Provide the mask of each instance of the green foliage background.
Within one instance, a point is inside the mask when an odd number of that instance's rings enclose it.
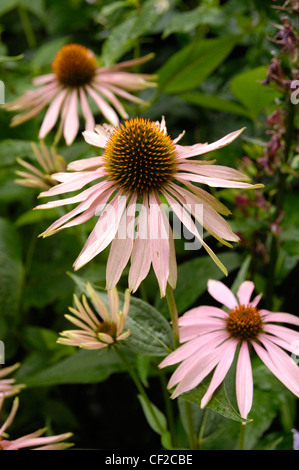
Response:
[[[141,67],[143,72],[157,74],[158,88],[139,92],[149,105],[142,108],[132,105],[127,108],[131,116],[138,115],[159,121],[164,114],[169,134],[174,138],[185,129],[182,145],[213,141],[234,130],[246,127],[242,137],[229,146],[206,157],[238,169],[245,154],[254,159],[261,155],[268,139],[264,120],[275,108],[281,95],[275,87],[262,85],[276,45],[271,42],[279,16],[268,1],[166,0],[93,0],[0,0],[0,78],[5,85],[5,102],[11,101],[30,88],[33,77],[50,71],[52,61],[58,49],[70,41],[90,47],[104,66],[152,52],[155,58]],[[69,326],[63,316],[72,301],[73,292],[82,293],[83,280],[88,280],[101,289],[105,287],[106,250],[74,276],[71,268],[93,223],[43,239],[37,238],[57,216],[57,211],[31,211],[37,203],[38,191],[15,184],[16,157],[33,160],[30,141],[36,142],[42,114],[18,127],[10,128],[11,114],[0,108],[0,338],[5,344],[6,363],[22,362],[15,378],[28,386],[21,394],[21,406],[11,431],[12,436],[18,436],[47,425],[52,433],[72,431],[77,448],[159,448],[162,441],[155,428],[148,426],[134,388],[116,355],[77,350],[57,344],[58,333]],[[236,204],[237,191],[215,190],[214,194],[232,210],[230,221],[232,229],[241,233],[243,242],[229,249],[212,240],[208,241],[230,272],[226,279],[204,251],[184,251],[184,240],[176,240],[178,263],[178,285],[175,296],[180,314],[193,306],[211,301],[205,290],[208,278],[221,279],[234,289],[244,278],[252,278],[259,292],[266,294],[270,266],[273,271],[272,308],[297,314],[299,237],[297,161],[294,154],[293,173],[288,175],[278,256],[272,268],[268,256],[261,256],[256,247],[263,247],[262,253],[270,253],[270,214],[250,209],[246,216]],[[297,402],[257,361],[254,371],[256,387],[252,412],[253,424],[247,424],[245,440],[247,449],[288,449],[292,447],[292,428],[299,425]],[[205,429],[203,449],[235,449],[240,424],[216,412],[217,406],[212,404]],[[159,376],[156,366],[160,359],[159,346],[150,355],[133,344],[130,357],[157,407],[163,410],[164,402],[160,395],[160,384],[166,378]],[[160,299],[156,281],[152,273],[143,283],[136,296],[149,304],[147,308],[158,312],[164,339],[162,319],[169,320],[165,299]],[[59,145],[59,151],[68,162],[95,154],[80,134],[72,146]],[[269,176],[266,181],[268,199],[276,186],[275,177]],[[205,414],[195,405],[193,411],[199,429]],[[176,423],[181,448],[186,445],[183,429]],[[232,379],[228,378],[226,392],[233,402]],[[253,166],[251,177],[259,182],[258,168]],[[118,288],[125,289],[127,280],[125,271]],[[196,404],[201,392],[195,397],[189,394],[188,400]],[[184,417],[183,407],[180,399],[177,413]],[[53,135],[49,135],[45,141],[51,146]],[[97,123],[104,122],[98,113]],[[167,435],[163,435],[162,442],[167,443]]]

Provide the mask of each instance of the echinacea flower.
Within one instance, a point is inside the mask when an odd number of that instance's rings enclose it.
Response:
[[[82,304],[74,294],[74,301],[76,308],[69,307],[70,312],[74,315],[64,315],[67,319],[80,329],[73,330],[67,330],[60,333],[61,337],[57,341],[58,343],[76,346],[86,349],[102,349],[125,339],[131,334],[129,330],[124,331],[126,319],[129,310],[130,298],[130,293],[126,289],[124,304],[121,312],[119,309],[119,296],[116,288],[108,291],[109,311],[101,298],[95,292],[90,283],[87,283],[86,289],[92,300],[96,313],[91,308],[84,294],[82,297]]]
[[[2,396],[6,396],[6,397],[18,394],[25,385],[14,383],[17,381],[13,378],[5,378],[9,375],[15,371],[20,365],[20,363],[17,363],[13,365],[8,367],[0,368],[0,398],[4,397]]]
[[[165,295],[167,283],[174,288],[176,284],[177,270],[173,235],[161,200],[167,201],[169,207],[182,223],[201,243],[221,269],[226,273],[226,269],[203,239],[192,218],[193,215],[209,233],[226,245],[231,246],[227,241],[238,241],[237,235],[233,233],[229,225],[220,214],[227,215],[231,212],[212,195],[192,183],[200,183],[215,187],[230,188],[250,188],[261,187],[241,181],[248,178],[236,170],[201,160],[189,160],[191,157],[201,155],[229,144],[240,134],[241,130],[236,131],[211,144],[198,144],[186,147],[177,144],[180,137],[172,140],[167,132],[164,117],[161,123],[138,117],[127,121],[116,128],[106,125],[96,127],[96,132],[86,131],[82,134],[89,144],[105,149],[103,156],[84,159],[70,163],[68,169],[74,172],[56,174],[55,177],[60,183],[46,192],[40,193],[40,197],[61,195],[72,191],[79,190],[89,183],[96,182],[93,186],[72,197],[49,202],[36,208],[45,209],[79,202],[77,207],[53,223],[42,235],[46,236],[51,235],[62,229],[80,224],[98,214],[99,219],[74,264],[76,270],[87,263],[108,246],[112,241],[106,272],[107,289],[114,288],[130,258],[129,285],[130,291],[135,292],[142,281],[147,275],[152,265],[160,286],[161,295]]]
[[[230,368],[236,354],[238,354],[236,373],[236,393],[238,406],[242,418],[246,420],[252,406],[253,396],[253,380],[250,356],[251,348],[257,354],[266,366],[288,389],[298,397],[299,393],[299,368],[296,363],[284,350],[294,353],[295,347],[299,340],[299,333],[293,329],[279,324],[284,323],[299,326],[299,318],[292,314],[281,312],[274,312],[256,308],[262,296],[260,294],[250,301],[254,286],[253,282],[247,280],[241,284],[237,293],[238,300],[229,288],[219,281],[212,280],[208,281],[208,290],[211,296],[226,307],[228,311],[212,306],[202,306],[191,309],[179,318],[180,338],[182,345],[163,360],[159,366],[161,368],[175,364],[181,363],[172,375],[168,384],[169,389],[175,387],[172,397],[174,398],[196,387],[214,370],[213,375],[207,390],[201,401],[201,408],[205,407],[217,388],[223,381]]]
[[[51,175],[60,171],[64,171],[66,168],[66,163],[63,157],[57,153],[55,147],[47,148],[47,147],[42,140],[40,143],[40,148],[34,143],[31,144],[33,152],[36,158],[36,162],[38,163],[40,168],[38,168],[33,164],[20,158],[17,158],[17,162],[28,171],[18,170],[15,172],[20,178],[15,180],[16,183],[22,186],[44,189],[48,189],[57,184],[57,180],[53,179]]]
[[[14,400],[12,408],[6,420],[0,428],[0,450],[19,450],[25,448],[29,448],[32,450],[63,450],[72,446],[74,444],[62,442],[72,436],[72,433],[65,433],[58,435],[41,437],[45,432],[47,428],[40,429],[34,432],[11,441],[6,433],[7,428],[11,425],[13,421],[19,406],[19,400],[17,396]],[[4,396],[0,400],[0,412],[4,402]]]
[[[128,116],[118,96],[126,100],[137,103],[144,103],[139,97],[134,96],[131,92],[155,86],[151,81],[155,77],[149,74],[131,73],[126,70],[131,67],[142,64],[152,58],[151,54],[141,58],[127,61],[107,67],[99,67],[94,53],[90,49],[78,44],[72,43],[64,46],[59,50],[52,63],[52,73],[39,76],[33,79],[33,84],[41,87],[34,90],[27,91],[24,95],[11,102],[2,106],[9,111],[23,111],[12,119],[11,125],[16,126],[34,117],[49,105],[39,132],[39,138],[43,139],[53,128],[61,114],[61,122],[58,131],[58,137],[62,131],[66,142],[69,146],[77,135],[79,128],[79,121],[78,100],[85,123],[85,129],[92,130],[96,124],[94,118],[88,98],[96,105],[107,121],[114,125],[118,125],[119,121],[118,114],[123,118],[127,118]]]

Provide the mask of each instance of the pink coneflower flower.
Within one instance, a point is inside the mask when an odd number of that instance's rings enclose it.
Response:
[[[63,344],[77,346],[86,349],[100,349],[105,348],[125,339],[131,334],[129,330],[124,331],[126,319],[129,310],[130,298],[130,292],[126,290],[123,310],[119,311],[119,297],[116,287],[108,292],[109,307],[110,312],[103,301],[96,293],[90,284],[87,282],[86,289],[92,300],[96,314],[90,307],[84,294],[82,297],[82,304],[74,294],[74,301],[76,308],[69,307],[70,312],[75,316],[65,315],[67,319],[80,329],[63,331],[57,342]]]
[[[164,117],[160,123],[137,117],[127,121],[116,128],[109,126],[97,126],[96,132],[87,131],[83,133],[85,140],[90,144],[104,149],[104,155],[73,162],[67,167],[74,173],[62,173],[55,175],[60,184],[39,196],[54,196],[83,188],[87,184],[99,180],[96,184],[75,196],[46,203],[37,208],[50,208],[72,203],[80,203],[76,208],[53,223],[42,235],[47,236],[67,227],[78,225],[96,215],[100,216],[83,249],[74,264],[76,270],[91,260],[112,242],[107,265],[107,289],[115,286],[130,258],[129,289],[134,292],[148,273],[152,264],[163,296],[168,282],[174,289],[176,283],[176,261],[173,236],[162,202],[163,199],[182,223],[202,244],[221,269],[226,270],[214,253],[203,240],[191,216],[193,216],[215,237],[221,242],[229,246],[228,241],[237,241],[238,237],[232,231],[229,225],[220,214],[228,215],[230,211],[210,194],[193,184],[195,182],[223,188],[251,188],[258,187],[239,180],[249,179],[234,169],[199,160],[189,160],[192,156],[197,156],[222,147],[230,143],[240,134],[240,130],[232,133],[212,144],[199,144],[184,147],[177,144],[180,136],[172,141],[167,132]],[[197,209],[203,207],[202,218]]]
[[[34,164],[20,158],[17,158],[17,162],[27,171],[17,169],[16,174],[20,177],[14,181],[21,186],[43,189],[48,189],[57,184],[57,180],[53,179],[51,175],[60,171],[64,171],[66,168],[66,163],[63,157],[58,153],[53,146],[49,150],[42,140],[39,147],[34,143],[31,144],[33,152],[36,158],[36,163],[38,163],[38,167]]]
[[[60,114],[61,120],[58,135],[63,132],[66,143],[70,145],[78,134],[79,123],[78,100],[85,120],[85,129],[90,130],[94,129],[95,123],[94,117],[90,107],[89,98],[94,102],[107,121],[116,126],[119,122],[118,114],[123,118],[129,117],[117,96],[135,103],[144,103],[141,99],[135,96],[131,92],[154,86],[152,75],[128,72],[127,68],[144,63],[153,56],[149,55],[142,58],[127,61],[107,67],[99,67],[94,53],[89,49],[81,45],[72,43],[64,46],[59,50],[52,64],[52,73],[36,77],[33,81],[33,85],[40,85],[39,89],[28,91],[19,98],[12,102],[4,105],[4,108],[10,111],[25,111],[13,117],[11,125],[16,126],[34,117],[50,104],[42,123],[39,133],[39,138],[43,139],[54,127]]]
[[[14,440],[9,440],[6,431],[13,421],[19,406],[19,401],[18,397],[14,399],[13,405],[8,417],[0,428],[0,450],[19,450],[25,448],[29,448],[32,450],[63,450],[72,446],[74,444],[62,442],[72,436],[72,433],[66,433],[54,436],[44,437],[40,437],[46,430],[46,428],[41,429],[29,434]],[[4,402],[4,396],[0,400],[0,412]]]
[[[21,384],[17,384],[14,382],[16,382],[14,378],[5,378],[9,375],[15,371],[20,365],[20,363],[17,363],[12,366],[2,368],[2,370],[0,367],[0,398],[4,397],[2,396],[6,396],[6,397],[18,394],[25,385]]]
[[[208,388],[201,402],[201,408],[207,404],[214,392],[224,379],[232,363],[238,347],[238,356],[236,374],[236,392],[238,405],[241,416],[246,420],[251,408],[253,397],[253,380],[249,349],[253,349],[268,368],[290,391],[299,397],[299,369],[296,363],[284,350],[294,353],[299,340],[299,332],[278,324],[285,323],[299,326],[299,318],[289,313],[275,312],[257,308],[261,294],[250,300],[255,285],[250,281],[246,281],[241,284],[237,293],[238,300],[228,287],[219,281],[211,280],[208,283],[208,290],[211,296],[227,308],[227,312],[217,307],[211,306],[201,306],[188,311],[179,319],[180,333],[180,341],[184,344],[174,351],[161,362],[160,367],[181,363],[171,377],[168,386],[169,390],[175,387],[172,397],[174,398],[194,388],[199,384],[215,369],[214,373]]]

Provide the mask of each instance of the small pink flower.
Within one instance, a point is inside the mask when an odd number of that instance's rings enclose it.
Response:
[[[115,128],[109,125],[97,126],[96,132],[87,131],[83,133],[86,141],[90,144],[104,149],[104,155],[72,162],[67,168],[75,172],[55,174],[55,178],[61,183],[39,196],[54,196],[81,189],[89,183],[96,182],[93,186],[72,197],[49,202],[36,208],[51,208],[73,203],[80,203],[77,207],[53,223],[42,235],[46,236],[51,235],[62,229],[80,224],[99,214],[99,218],[84,247],[74,264],[75,269],[82,267],[108,246],[112,241],[107,267],[107,289],[114,288],[130,258],[131,266],[129,274],[129,290],[135,292],[142,281],[147,275],[152,265],[159,283],[162,295],[165,295],[167,282],[175,288],[177,271],[173,235],[162,202],[164,200],[183,225],[204,247],[212,258],[225,273],[226,269],[211,249],[205,242],[192,218],[192,215],[212,235],[222,243],[231,246],[228,242],[240,240],[220,214],[227,215],[231,212],[214,197],[193,183],[206,184],[213,187],[232,188],[253,188],[258,187],[242,181],[249,178],[235,170],[224,166],[212,165],[211,162],[188,159],[222,147],[232,142],[241,132],[240,130],[232,133],[211,144],[198,144],[185,147],[177,144],[180,136],[172,141],[167,132],[164,117],[160,123],[141,118],[134,118]],[[203,208],[202,214],[197,208]]]
[[[38,430],[34,432],[14,440],[9,440],[6,431],[13,421],[19,406],[19,400],[17,396],[14,400],[12,408],[6,420],[0,428],[0,450],[19,450],[25,448],[31,448],[31,450],[63,450],[73,445],[74,444],[62,442],[72,436],[72,433],[66,433],[54,436],[44,437],[40,437],[46,430],[46,428]],[[4,402],[4,396],[0,400],[0,412]]]
[[[15,371],[20,365],[21,364],[17,363],[12,366],[1,368],[0,369],[0,398],[4,397],[2,396],[6,396],[6,397],[18,394],[25,385],[21,384],[17,384],[15,383],[15,379],[11,378],[10,379],[6,378],[4,377],[6,377]]]
[[[85,129],[94,130],[95,122],[90,106],[88,96],[94,102],[107,121],[116,126],[119,122],[118,114],[123,118],[129,117],[117,96],[136,103],[144,103],[141,99],[135,96],[131,92],[156,85],[150,81],[155,77],[147,74],[131,73],[126,70],[131,67],[143,63],[150,59],[151,55],[113,65],[109,67],[98,67],[96,57],[91,50],[81,45],[72,43],[64,46],[59,50],[52,64],[52,73],[36,77],[33,81],[33,85],[41,85],[38,89],[27,91],[24,95],[12,102],[4,105],[4,108],[10,111],[25,111],[13,117],[11,125],[16,126],[34,117],[49,105],[39,132],[39,138],[43,139],[54,127],[60,114],[61,120],[58,135],[63,132],[66,142],[69,146],[78,134],[79,123],[78,100],[85,120]]]
[[[65,317],[79,328],[75,330],[67,330],[60,333],[61,337],[57,342],[62,344],[76,346],[86,349],[101,349],[109,346],[127,338],[130,334],[129,330],[124,330],[130,302],[130,292],[126,290],[123,310],[119,311],[119,297],[116,287],[108,292],[108,296],[110,313],[104,303],[94,290],[89,282],[87,283],[86,288],[96,310],[96,314],[90,307],[84,294],[82,297],[82,304],[75,294],[74,299],[76,308],[69,307],[70,312],[74,315],[65,315]]]
[[[181,343],[185,343],[164,359],[159,366],[161,368],[175,364],[181,363],[172,375],[168,384],[169,389],[176,387],[172,395],[173,399],[194,388],[199,384],[214,370],[213,376],[206,392],[201,401],[202,408],[207,404],[216,389],[223,381],[232,363],[239,346],[236,374],[236,392],[238,405],[242,418],[246,419],[252,407],[253,395],[253,385],[252,370],[250,358],[250,346],[274,375],[292,392],[299,397],[299,368],[296,363],[284,350],[294,353],[299,343],[299,333],[293,329],[277,324],[284,323],[299,326],[299,318],[289,313],[273,312],[264,309],[258,310],[257,307],[261,294],[250,301],[255,285],[250,281],[246,281],[241,284],[237,293],[238,300],[228,287],[219,281],[211,280],[208,283],[208,290],[211,296],[227,308],[227,312],[217,307],[209,306],[200,306],[185,313],[179,320]]]

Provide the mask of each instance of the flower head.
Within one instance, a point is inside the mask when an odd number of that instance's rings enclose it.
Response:
[[[119,122],[118,114],[123,118],[128,118],[127,113],[118,97],[137,103],[144,103],[141,99],[135,96],[131,92],[155,86],[152,81],[155,77],[149,74],[131,73],[127,71],[130,67],[144,63],[152,57],[151,55],[113,65],[109,67],[99,67],[95,55],[90,49],[78,44],[71,43],[64,46],[59,50],[52,63],[52,73],[36,77],[33,81],[33,85],[41,85],[38,89],[27,91],[24,95],[10,103],[3,105],[9,111],[23,111],[12,119],[11,125],[16,126],[32,118],[49,105],[39,132],[39,138],[42,139],[54,128],[60,113],[61,119],[58,135],[63,131],[66,143],[70,145],[78,134],[79,126],[79,114],[77,102],[79,101],[82,113],[85,120],[85,129],[90,130],[94,129],[95,122],[89,101],[90,98],[99,109],[107,121],[116,126]]]
[[[12,366],[1,368],[0,369],[0,400],[3,396],[7,396],[6,397],[18,394],[25,385],[21,384],[17,384],[15,383],[15,379],[11,378],[10,379],[6,378],[4,377],[6,377],[15,371],[20,365],[21,364],[17,363]]]
[[[292,392],[299,397],[299,368],[295,362],[284,350],[294,353],[295,347],[299,340],[299,332],[278,323],[284,323],[299,326],[299,318],[289,313],[275,312],[257,308],[261,294],[250,300],[255,285],[250,281],[246,281],[241,284],[237,293],[238,300],[228,287],[219,281],[209,280],[207,289],[212,297],[225,306],[227,311],[211,306],[201,306],[188,311],[179,319],[180,333],[180,341],[184,344],[174,351],[161,362],[160,367],[181,363],[170,378],[168,388],[176,387],[171,397],[175,398],[199,385],[214,369],[214,373],[208,388],[201,402],[201,408],[206,405],[217,388],[223,381],[229,369],[238,350],[238,354],[236,374],[236,392],[238,405],[242,418],[246,419],[251,408],[253,397],[253,385],[252,370],[250,358],[250,346],[254,350],[271,372]]]
[[[99,219],[73,266],[78,269],[92,259],[112,242],[107,265],[107,289],[113,288],[117,283],[126,265],[131,257],[131,268],[129,274],[129,289],[134,292],[148,273],[152,264],[160,286],[161,294],[165,295],[167,281],[174,288],[176,284],[176,263],[173,234],[161,201],[165,200],[179,220],[204,247],[222,270],[227,271],[215,254],[204,241],[192,217],[221,242],[229,246],[229,241],[238,241],[237,235],[233,233],[229,225],[221,215],[227,215],[231,212],[214,197],[193,183],[200,183],[215,187],[230,188],[249,188],[260,187],[242,181],[248,178],[234,169],[199,160],[188,161],[190,157],[197,156],[222,147],[233,141],[242,131],[233,132],[212,144],[200,144],[184,147],[176,144],[180,137],[172,140],[167,132],[164,117],[161,123],[141,118],[133,118],[115,128],[109,125],[97,126],[96,132],[87,131],[83,133],[86,141],[90,144],[104,149],[104,155],[73,162],[67,167],[74,173],[59,173],[54,176],[61,183],[39,196],[54,196],[81,189],[89,183],[96,182],[93,186],[72,197],[49,202],[37,208],[49,208],[71,203],[80,203],[76,208],[53,223],[42,235],[46,236],[51,235],[64,228],[77,225],[97,215]]]
[[[107,347],[119,341],[126,339],[130,334],[130,330],[124,331],[126,319],[129,309],[130,297],[129,290],[126,291],[124,303],[122,311],[119,311],[119,298],[116,287],[108,292],[108,296],[110,313],[104,303],[89,283],[85,286],[96,310],[96,314],[90,307],[84,294],[82,297],[82,304],[74,294],[74,301],[76,308],[69,307],[70,312],[75,316],[65,315],[67,319],[80,329],[63,331],[57,342],[68,345],[78,346],[85,349],[99,349]]]
[[[57,180],[52,178],[52,174],[66,169],[66,164],[64,158],[57,153],[56,149],[52,146],[49,151],[48,149],[42,140],[40,143],[40,149],[35,143],[31,143],[32,149],[40,168],[38,168],[34,165],[20,158],[17,158],[17,162],[28,171],[18,170],[15,172],[20,178],[16,179],[15,182],[20,185],[28,187],[32,187],[42,189],[48,189],[57,184]]]
[[[6,430],[11,424],[13,421],[19,406],[19,400],[17,396],[14,400],[12,408],[7,418],[0,428],[0,450],[19,450],[25,448],[29,448],[32,450],[63,450],[74,445],[70,443],[61,442],[72,436],[72,433],[66,433],[54,436],[41,437],[46,430],[46,428],[37,430],[37,431],[13,440],[9,440]],[[0,400],[0,412],[4,402],[4,396]]]

